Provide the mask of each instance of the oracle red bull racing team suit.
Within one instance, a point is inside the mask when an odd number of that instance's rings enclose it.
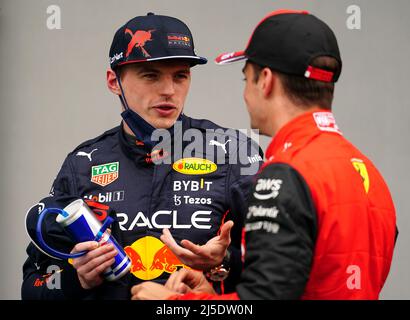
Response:
[[[392,259],[395,240],[397,236],[395,209],[387,185],[373,163],[343,137],[334,120],[332,113],[317,109],[294,119],[281,128],[272,141],[266,152],[267,161],[255,180],[245,225],[246,233],[245,267],[235,293],[226,295],[192,294],[170,297],[175,299],[377,299],[388,275]]]
[[[262,153],[255,142],[238,131],[224,129],[207,120],[196,120],[182,115],[180,129],[170,130],[172,143],[171,152],[155,149],[151,152],[133,137],[125,134],[121,126],[115,128],[92,140],[83,143],[68,155],[53,185],[52,193],[29,211],[36,213],[47,207],[63,207],[76,198],[85,198],[102,220],[109,214],[117,219],[112,228],[112,234],[124,248],[132,263],[131,272],[116,282],[106,282],[91,290],[82,290],[75,270],[70,263],[51,258],[43,253],[32,243],[27,248],[28,258],[23,266],[24,279],[22,287],[22,299],[68,299],[72,298],[95,299],[129,299],[131,286],[146,280],[164,283],[171,273],[184,266],[178,259],[159,239],[163,228],[169,228],[176,241],[187,239],[197,244],[204,244],[217,234],[224,220],[234,220],[235,226],[231,233],[232,240],[230,248],[231,269],[229,276],[222,285],[225,292],[233,291],[242,269],[240,248],[244,217],[247,209],[247,199],[254,175],[259,169],[262,159]],[[47,232],[45,241],[60,249],[71,250],[74,245],[57,224],[46,221]],[[47,267],[54,264],[61,268],[61,290],[50,290],[46,284]],[[183,157],[172,154],[176,139],[182,139]],[[186,139],[184,134],[195,128],[194,133]],[[163,160],[162,164],[154,164],[155,160]],[[34,229],[29,222],[28,231]],[[168,156],[172,161],[166,163]]]

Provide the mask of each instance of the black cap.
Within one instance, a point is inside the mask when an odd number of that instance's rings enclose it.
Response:
[[[245,50],[229,53],[225,53],[218,56],[214,61],[218,64],[225,64],[236,61],[247,59],[262,66],[269,67],[280,72],[287,74],[303,76],[307,78],[328,82],[336,82],[340,75],[341,67],[338,74],[311,66],[310,63],[315,57],[326,56],[333,57],[342,65],[340,54],[336,38],[329,26],[315,16],[310,14],[306,11],[283,10],[279,10],[271,13],[260,22],[256,27],[251,37]]]
[[[112,70],[124,64],[169,59],[184,59],[189,61],[193,65],[207,63],[207,59],[196,55],[194,49],[193,37],[187,25],[180,20],[169,16],[156,15],[149,12],[146,16],[139,16],[130,20],[124,25],[118,29],[114,36],[109,55],[109,60]]]

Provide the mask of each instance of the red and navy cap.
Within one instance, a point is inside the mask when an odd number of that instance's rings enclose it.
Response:
[[[118,67],[125,64],[168,59],[183,59],[188,61],[193,65],[207,63],[207,59],[196,55],[194,49],[194,44],[192,35],[187,25],[180,20],[169,16],[156,15],[149,12],[146,16],[139,16],[130,20],[124,25],[118,29],[114,36],[109,53],[110,65],[113,70]]]
[[[271,13],[259,22],[252,34],[245,50],[234,52],[221,54],[214,60],[218,64],[225,64],[240,60],[247,59],[259,65],[273,69],[286,74],[303,76],[312,79],[327,82],[336,82],[340,75],[341,68],[337,74],[328,70],[313,67],[310,63],[314,58],[322,56],[327,56],[335,58],[342,65],[338,44],[335,35],[328,25],[313,15],[306,11],[284,10],[279,10]]]

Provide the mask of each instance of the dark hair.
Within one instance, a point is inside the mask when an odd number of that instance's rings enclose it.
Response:
[[[274,72],[278,75],[281,80],[285,92],[290,100],[296,105],[301,108],[307,109],[313,106],[317,106],[326,110],[331,110],[332,100],[333,102],[334,87],[334,83],[315,80],[310,79],[299,76],[291,75],[272,70]],[[340,63],[334,58],[325,56],[314,58],[309,65],[339,74],[340,72]],[[264,67],[251,62],[254,72],[254,81],[257,82],[259,78],[260,74]]]
[[[115,68],[114,73],[115,71],[116,76],[122,80],[122,78],[124,71],[124,66],[120,66],[120,67]]]

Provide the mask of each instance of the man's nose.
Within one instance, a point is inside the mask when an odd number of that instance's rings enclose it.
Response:
[[[161,94],[163,95],[170,96],[174,94],[175,94],[175,86],[174,79],[171,77],[165,77],[161,83]]]

